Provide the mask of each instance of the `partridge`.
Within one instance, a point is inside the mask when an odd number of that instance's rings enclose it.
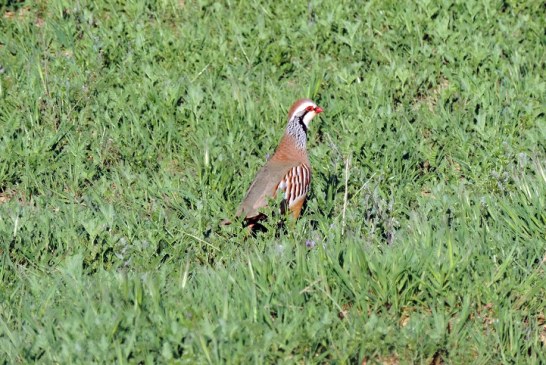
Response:
[[[311,178],[311,169],[306,147],[308,126],[312,119],[324,110],[308,99],[300,99],[293,104],[288,113],[288,124],[284,134],[275,152],[257,174],[236,214],[239,217],[243,216],[245,224],[251,228],[266,216],[258,211],[266,205],[269,198],[275,198],[278,191],[284,195],[281,203],[281,213],[284,214],[288,208],[294,218],[298,218],[300,214],[307,194],[309,190]]]

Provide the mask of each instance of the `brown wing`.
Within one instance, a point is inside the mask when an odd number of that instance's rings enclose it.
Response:
[[[267,205],[268,198],[273,198],[281,181],[294,166],[295,162],[280,162],[270,160],[258,173],[254,181],[251,185],[246,195],[237,212],[236,216],[244,216],[246,219],[260,214],[258,210]]]

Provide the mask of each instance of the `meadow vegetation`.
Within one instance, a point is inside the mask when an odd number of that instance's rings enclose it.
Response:
[[[262,2],[163,1],[3,1],[0,9],[0,363],[331,363],[546,363],[546,142],[545,7],[541,1],[378,1],[360,2],[327,0]],[[308,145],[313,172],[311,194],[302,217],[277,238],[272,220],[269,232],[249,238],[239,224],[219,228],[220,220],[232,217],[248,186],[283,134],[288,106],[299,97],[311,97],[326,111],[310,124]]]

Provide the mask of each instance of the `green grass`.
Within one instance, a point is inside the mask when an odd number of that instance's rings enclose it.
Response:
[[[454,2],[373,1],[364,3],[331,1],[237,2],[171,1],[122,3],[53,0],[45,2],[0,1],[0,363],[361,363],[537,363],[546,363],[546,279],[546,142],[545,7],[540,1]],[[312,190],[304,215],[279,239],[273,230],[249,239],[238,224],[219,229],[218,222],[233,215],[254,175],[283,134],[288,106],[298,97],[311,97],[326,110],[309,128],[309,147],[313,173]]]

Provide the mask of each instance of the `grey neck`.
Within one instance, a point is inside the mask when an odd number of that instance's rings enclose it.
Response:
[[[303,117],[298,117],[296,116],[291,119],[288,124],[286,130],[286,134],[290,135],[294,140],[298,149],[306,151],[307,128],[303,121]]]

